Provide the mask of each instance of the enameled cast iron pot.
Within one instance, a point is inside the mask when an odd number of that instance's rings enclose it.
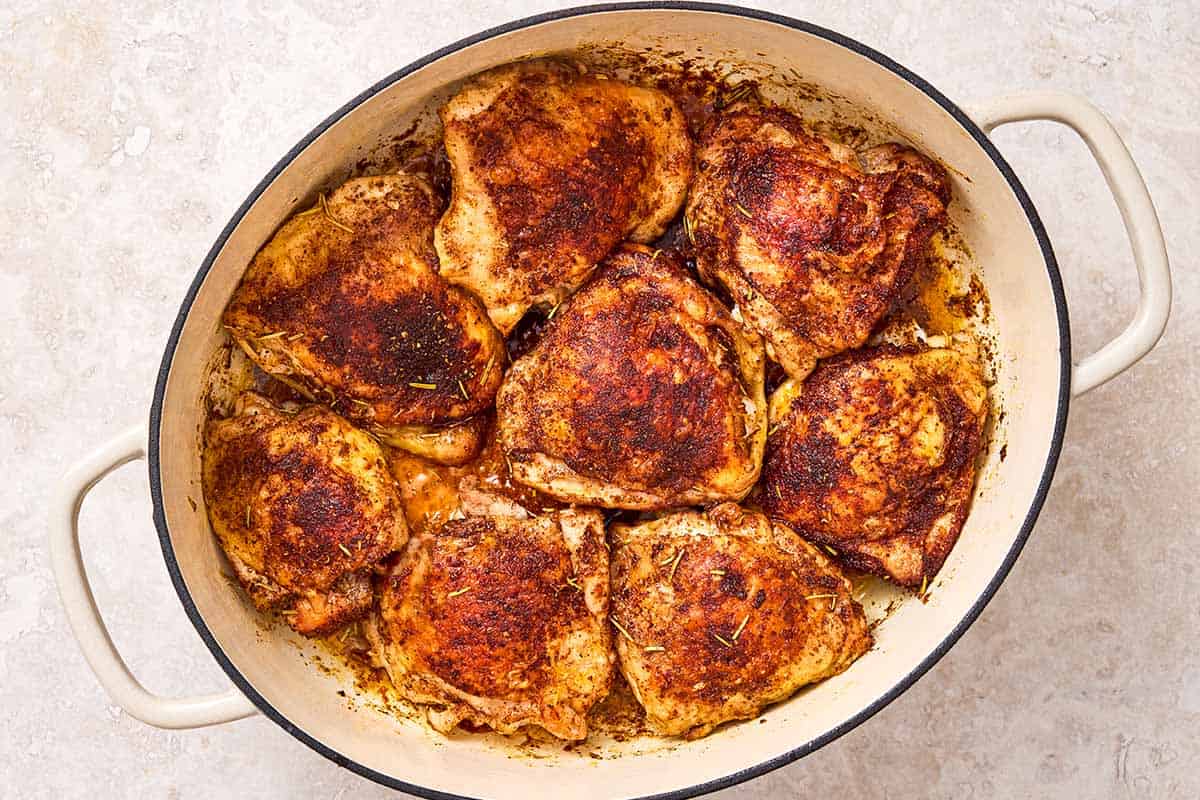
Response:
[[[1165,326],[1170,300],[1168,264],[1159,225],[1141,177],[1114,129],[1093,106],[1073,96],[1042,93],[1004,97],[963,110],[909,70],[854,40],[800,21],[740,8],[679,2],[584,7],[525,19],[463,40],[402,69],[346,104],[292,149],[253,191],[218,238],[187,293],[165,349],[149,421],[117,437],[77,465],[65,481],[52,516],[52,560],[70,622],[87,659],[113,700],[133,716],[162,728],[189,728],[234,720],[260,711],[321,754],[377,782],[427,797],[527,798],[550,786],[576,797],[690,796],[732,785],[806,755],[861,723],[905,690],[949,649],[981,611],[1011,567],[1035,523],[1059,456],[1069,399],[1117,375],[1149,351]],[[284,219],[321,189],[349,173],[361,150],[403,129],[419,110],[442,100],[459,80],[486,68],[531,55],[569,52],[598,43],[665,50],[799,74],[951,167],[955,196],[951,216],[972,250],[991,302],[998,338],[998,391],[1005,413],[1006,459],[992,455],[982,469],[970,518],[928,604],[907,602],[878,629],[878,645],[848,671],[767,711],[760,723],[732,726],[696,743],[633,742],[610,746],[623,757],[601,760],[571,753],[538,759],[521,758],[486,737],[457,736],[436,745],[425,728],[370,711],[350,711],[332,679],[304,662],[285,634],[263,635],[260,619],[222,577],[222,556],[206,522],[200,487],[201,386],[207,363],[222,338],[219,316],[251,257]],[[236,688],[220,695],[166,699],[146,692],[124,665],[99,617],[80,559],[76,529],[79,503],[92,485],[116,466],[147,455],[156,523],[165,562],[187,615]],[[1072,365],[1067,310],[1052,249],[1028,195],[986,134],[998,124],[1035,118],[1068,124],[1085,140],[1102,169],[1127,227],[1142,292],[1136,317],[1126,330],[1102,349]]]

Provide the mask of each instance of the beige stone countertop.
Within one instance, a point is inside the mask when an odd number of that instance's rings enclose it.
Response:
[[[0,797],[386,797],[392,793],[326,761],[262,717],[194,732],[168,732],[147,727],[115,708],[97,684],[68,631],[47,562],[47,507],[56,482],[69,464],[127,424],[145,419],[163,346],[185,290],[216,235],[259,178],[313,126],[368,85],[429,51],[487,27],[556,6],[549,2],[376,3],[345,0],[215,3],[96,0],[82,4],[6,0],[0,10],[0,452],[7,479],[0,484]],[[1160,214],[1174,264],[1175,312],[1159,347],[1124,376],[1073,403],[1058,473],[1036,530],[1008,579],[975,625],[926,677],[867,723],[806,759],[723,794],[751,797],[926,798],[1200,798],[1200,536],[1198,528],[1200,276],[1200,6],[1196,3],[962,2],[939,5],[904,0],[892,3],[758,3],[762,7],[831,27],[887,53],[960,102],[1021,88],[1055,88],[1087,94],[1111,117],[1142,169]],[[165,693],[222,689],[227,681],[189,624],[168,580],[152,524],[145,466],[138,462],[100,485],[82,511],[83,550],[114,638],[150,688]],[[1004,127],[996,141],[1028,188],[1050,232],[1066,282],[1076,356],[1092,351],[1120,330],[1135,310],[1136,282],[1117,211],[1082,143],[1064,128],[1041,123]]]

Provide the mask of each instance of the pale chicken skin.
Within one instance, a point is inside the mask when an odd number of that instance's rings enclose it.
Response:
[[[787,402],[772,403],[779,417],[769,438],[763,478],[762,506],[768,514],[788,522],[806,539],[833,547],[844,564],[886,577],[903,586],[918,587],[933,580],[956,542],[968,512],[988,408],[987,393],[980,367],[971,354],[948,349],[882,347],[845,354],[821,363]]]
[[[726,721],[754,718],[767,706],[791,696],[798,688],[843,672],[873,644],[861,606],[851,597],[851,584],[832,561],[782,523],[727,502],[704,512],[687,510],[635,525],[612,526],[611,602],[619,666],[656,733],[697,739]]]
[[[943,168],[910,148],[888,143],[857,154],[850,148],[810,132],[798,116],[781,109],[742,102],[717,117],[702,136],[697,151],[698,172],[686,208],[686,227],[693,241],[698,269],[705,280],[721,284],[729,293],[741,317],[766,339],[768,353],[792,378],[803,379],[820,359],[865,344],[873,329],[891,309],[927,255],[931,236],[945,225],[951,187]]]
[[[728,310],[693,280],[673,256],[639,246],[627,246],[608,259],[589,283],[559,308],[532,350],[514,362],[497,397],[497,421],[500,443],[516,481],[564,501],[610,508],[651,510],[744,497],[758,478],[765,439],[764,362],[761,339],[732,318]]]
[[[556,61],[540,60],[502,66],[472,78],[440,111],[452,176],[452,197],[435,233],[443,277],[481,296],[495,325],[507,335],[530,307],[552,308],[582,284],[597,263],[622,241],[649,242],[660,236],[683,203],[692,172],[692,148],[684,116],[673,100],[661,91],[581,73],[576,67]]]
[[[449,521],[439,530],[414,537],[404,554],[380,584],[378,609],[366,629],[375,653],[402,697],[427,707],[433,728],[446,733],[463,721],[509,734],[533,724],[564,740],[586,739],[588,710],[608,693],[613,675],[613,656],[608,619],[608,561],[602,518],[599,512],[566,510],[531,519],[504,516],[470,517]]]
[[[432,233],[440,205],[428,183],[418,176],[401,173],[349,180],[311,210],[291,218],[257,254],[222,318],[234,339],[262,369],[312,400],[324,401],[389,444],[446,463],[462,463],[478,452],[485,425],[476,415],[490,406],[501,379],[505,356],[503,341],[478,300],[438,276]]]
[[[248,392],[239,399],[234,416],[207,424],[203,454],[203,489],[211,525],[237,576],[253,603],[261,610],[280,609],[291,628],[307,636],[323,636],[368,614],[372,603],[371,572],[382,559],[405,545],[408,535],[399,493],[378,442],[323,406],[309,406],[296,413],[281,410],[262,397]]]

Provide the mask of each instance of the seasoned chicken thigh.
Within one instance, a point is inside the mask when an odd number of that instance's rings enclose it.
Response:
[[[210,522],[244,589],[259,610],[282,608],[291,627],[307,636],[321,636],[368,613],[372,602],[371,571],[379,561],[405,544],[408,535],[399,495],[378,442],[326,408],[312,405],[294,414],[279,409],[260,396],[248,392],[239,399],[234,417],[211,421],[206,428],[203,455],[203,489]]]
[[[743,319],[766,338],[768,352],[792,378],[804,378],[819,359],[864,344],[874,327],[885,316],[926,255],[930,238],[944,223],[951,190],[943,168],[909,148],[887,143],[859,155],[849,148],[809,132],[800,118],[782,109],[738,103],[716,120],[702,137],[696,157],[700,165],[686,211],[685,224],[694,241],[698,268],[703,278],[725,286]]]
[[[764,471],[763,510],[788,522],[806,539],[834,547],[843,563],[915,587],[934,578],[955,543],[967,515],[988,407],[986,390],[980,368],[970,355],[947,349],[905,349],[889,346],[845,354],[821,363],[799,388],[793,400],[771,404],[779,418],[770,435]]]
[[[460,463],[472,457],[482,441],[484,422],[471,417],[489,406],[500,383],[505,355],[501,338],[476,298],[438,277],[432,234],[439,206],[427,182],[407,173],[351,179],[314,209],[291,218],[255,258],[225,312],[223,321],[236,341],[263,370],[290,385],[310,399],[326,401],[389,444],[446,463]]]
[[[430,723],[445,733],[464,721],[510,734],[527,725],[537,725],[561,739],[580,740],[587,736],[587,710],[606,695],[611,684],[613,659],[608,621],[608,559],[600,513],[568,510],[532,519],[501,516],[464,518],[446,523],[439,531],[415,537],[398,563],[381,583],[379,608],[366,629],[378,659],[403,697],[428,706]]]
[[[861,606],[851,598],[851,584],[828,558],[781,523],[726,502],[706,512],[684,511],[633,526],[614,525],[611,576],[612,606],[620,668],[657,733],[699,738],[723,722],[754,717],[767,705],[785,699],[802,686],[841,673],[871,646],[872,640]]]
[[[530,306],[554,307],[583,282],[595,265],[621,241],[648,242],[658,238],[681,206],[690,180],[692,151],[684,116],[671,98],[660,91],[585,74],[565,63],[543,60],[506,65],[472,78],[441,110],[445,145],[452,171],[453,191],[449,208],[437,226],[436,241],[443,277],[481,296],[495,325],[507,335]]]
[[[513,364],[497,397],[498,436],[515,480],[564,501],[611,508],[656,509],[743,497],[758,478],[765,436],[764,365],[761,340],[733,319],[717,300],[698,285],[672,256],[638,246],[627,246],[608,259],[589,284],[561,306],[533,349]]]

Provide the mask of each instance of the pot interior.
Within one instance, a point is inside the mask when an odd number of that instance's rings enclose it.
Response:
[[[985,151],[948,111],[906,79],[846,45],[775,21],[706,10],[626,9],[563,17],[503,32],[435,59],[371,95],[298,150],[251,203],[217,251],[183,320],[162,395],[158,443],[165,551],[177,562],[180,587],[196,606],[194,620],[211,638],[261,705],[269,704],[296,734],[319,743],[377,779],[471,797],[527,797],[551,780],[580,797],[642,796],[702,785],[817,746],[845,730],[909,683],[956,634],[1019,547],[1030,510],[1040,502],[1039,486],[1054,457],[1064,349],[1048,262],[1016,193]],[[318,192],[352,175],[363,158],[380,152],[411,124],[433,125],[431,113],[467,75],[514,59],[551,54],[579,55],[596,63],[622,61],[630,52],[652,59],[667,54],[762,82],[767,96],[812,116],[864,126],[877,139],[904,139],[948,166],[956,192],[950,215],[965,245],[959,256],[985,285],[991,301],[994,429],[969,519],[927,602],[901,601],[876,630],[877,645],[844,674],[801,692],[750,722],[725,727],[704,740],[688,743],[646,738],[618,741],[601,737],[568,751],[556,746],[515,747],[511,739],[464,734],[444,738],[417,722],[380,713],[375,695],[356,691],[352,676],[321,650],[263,619],[228,582],[228,567],[207,524],[200,485],[200,431],[204,420],[203,387],[212,356],[224,342],[219,317],[251,257],[288,215],[311,202]],[[880,586],[874,608],[898,597]],[[328,668],[314,670],[314,657]]]

